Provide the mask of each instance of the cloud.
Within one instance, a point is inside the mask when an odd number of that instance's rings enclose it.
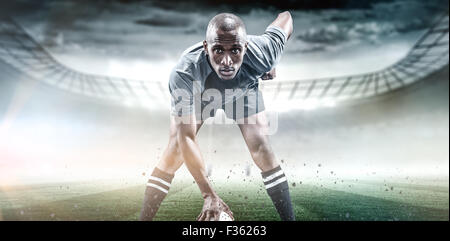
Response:
[[[190,25],[191,23],[191,19],[187,16],[185,16],[177,14],[155,14],[149,18],[136,20],[135,23],[145,25],[159,27],[186,27]]]
[[[297,34],[296,38],[307,43],[313,43],[328,46],[335,46],[344,43],[365,41],[372,42],[376,42],[379,38],[384,37],[393,36],[404,33],[408,33],[414,31],[426,30],[430,25],[430,23],[417,18],[407,22],[399,22],[395,23],[379,21],[372,21],[360,22],[354,21],[344,24],[332,23],[324,26],[318,27],[313,26]]]
[[[344,28],[341,28],[334,24],[320,28],[312,27],[296,36],[297,38],[305,42],[314,43],[325,44],[329,44],[333,45],[341,42],[346,41],[349,39],[348,31]]]
[[[430,27],[434,19],[444,8],[445,4],[439,5],[443,1],[428,1],[426,2],[414,0],[407,1],[397,0],[398,1],[385,2],[374,4],[371,9],[343,10],[330,10],[318,11],[317,14],[321,17],[305,28],[296,33],[296,39],[300,40],[301,45],[310,47],[314,45],[313,49],[318,50],[327,50],[343,45],[347,46],[353,44],[364,42],[371,44],[378,44],[382,38],[390,37],[417,31],[421,31]]]
[[[21,1],[26,3],[22,10],[15,12],[15,17],[36,39],[54,54],[75,55],[94,55],[99,58],[144,59],[148,61],[176,60],[184,49],[195,43],[203,40],[207,23],[217,12],[227,8],[204,7],[210,3],[200,1],[199,6],[185,2],[177,3],[170,1],[129,1],[125,3],[118,1],[76,1],[71,0],[51,1],[44,1],[40,4],[34,3],[42,1]],[[326,53],[333,50],[362,43],[374,44],[382,42],[382,38],[425,29],[437,10],[434,6],[443,1],[437,0],[424,2],[417,0],[395,0],[391,1],[372,1],[369,8],[352,8],[330,9],[325,6],[322,10],[307,11],[303,10],[291,10],[294,20],[294,36],[290,39],[285,55],[296,56],[300,53]],[[278,9],[255,7],[248,11],[239,12],[247,27],[250,34],[261,34],[276,16]],[[34,11],[30,11],[31,5]]]

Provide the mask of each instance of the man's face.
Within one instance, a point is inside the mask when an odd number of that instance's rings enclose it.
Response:
[[[247,48],[247,45],[245,33],[243,33],[242,29],[238,28],[238,29],[230,31],[223,31],[219,29],[214,32],[216,33],[211,33],[207,40],[203,43],[206,52],[209,56],[210,63],[213,68],[219,77],[224,80],[229,80],[234,78],[242,64],[244,55]]]

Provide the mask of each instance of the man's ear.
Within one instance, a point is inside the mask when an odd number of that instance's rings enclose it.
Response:
[[[207,42],[205,39],[203,42],[203,45],[206,55],[208,55],[208,49]]]
[[[248,42],[245,42],[244,48],[244,52],[245,54],[248,48]]]

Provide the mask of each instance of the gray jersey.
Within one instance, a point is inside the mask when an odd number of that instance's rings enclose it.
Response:
[[[222,94],[222,104],[229,103],[243,96],[253,95],[258,92],[258,81],[260,77],[271,70],[280,60],[287,39],[287,35],[281,28],[274,26],[269,26],[263,34],[258,36],[250,35],[247,36],[248,46],[241,67],[235,77],[231,80],[222,80],[211,67],[208,61],[208,57],[205,53],[202,41],[196,44],[184,51],[179,61],[171,73],[169,81],[169,89],[172,96],[172,114],[178,116],[190,114],[199,109],[195,102],[196,97],[202,100],[209,99],[204,96],[209,90],[214,89]]]

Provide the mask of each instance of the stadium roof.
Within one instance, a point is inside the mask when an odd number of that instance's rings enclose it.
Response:
[[[449,59],[449,18],[448,13],[437,17],[433,24],[421,37],[404,57],[394,64],[377,71],[363,74],[315,79],[284,81],[261,82],[261,88],[264,94],[266,105],[275,108],[282,110],[281,107],[307,109],[334,105],[339,102],[364,99],[385,94],[405,87],[421,80],[425,77],[448,65]],[[167,85],[159,81],[136,80],[107,76],[87,74],[73,69],[59,62],[39,44],[18,24],[11,18],[0,19],[0,60],[29,77],[65,91],[108,101],[154,109],[169,107],[169,93],[167,89]]]

